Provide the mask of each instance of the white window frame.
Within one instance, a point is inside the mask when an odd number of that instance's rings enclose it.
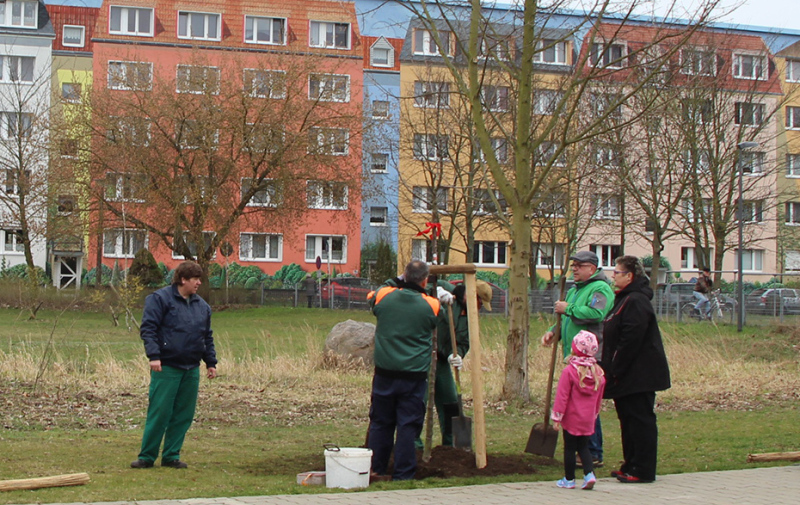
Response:
[[[115,60],[109,60],[107,70],[107,83],[108,89],[128,91],[133,90],[148,90],[152,89],[153,73],[153,62],[147,62],[125,61]],[[148,69],[148,75],[144,86],[141,86],[140,77],[141,79],[140,71],[143,67]],[[114,73],[118,71],[120,79],[115,76]],[[133,79],[129,78],[130,72],[133,72]]]
[[[483,103],[487,110],[495,112],[507,112],[509,109],[509,102],[511,89],[507,86],[497,85],[499,86],[489,85],[482,85],[480,92]]]
[[[557,268],[563,264],[564,258],[564,244],[539,243],[535,245],[536,255],[536,264],[537,268],[547,268],[553,266]]]
[[[414,134],[413,139],[413,153],[415,158],[419,160],[437,161],[449,159],[449,135],[425,134]]]
[[[595,161],[598,167],[607,169],[620,167],[622,160],[622,156],[621,151],[618,147],[606,144],[596,144],[594,153]]]
[[[81,48],[85,46],[85,26],[79,25],[69,25],[65,24],[62,28],[62,40],[61,42],[64,47],[76,47]],[[68,30],[80,30],[80,41],[76,43],[72,42],[67,42],[67,34]]]
[[[246,137],[244,140],[244,149],[253,154],[257,153],[261,154],[266,153],[275,153],[281,150],[285,146],[286,134],[285,129],[283,125],[279,125],[267,123],[247,123]]]
[[[698,47],[682,48],[679,55],[681,73],[688,75],[698,75],[713,76],[717,74],[717,62],[716,53],[708,48]],[[709,58],[713,59],[709,63]]]
[[[739,153],[739,166],[744,176],[760,176],[764,174],[766,159],[766,153],[762,151],[743,151]]]
[[[311,100],[317,100],[323,102],[331,102],[346,103],[350,101],[350,75],[346,74],[333,74],[311,73],[308,79],[308,98]]]
[[[222,23],[222,17],[220,13],[203,12],[193,11],[187,11],[179,10],[177,14],[177,22],[176,31],[178,39],[221,41]],[[196,36],[192,35],[193,23],[197,22],[198,16],[202,16],[203,28],[203,36]],[[209,20],[215,16],[217,20],[216,29],[217,33],[216,36],[210,36],[209,31],[210,25]],[[186,16],[185,34],[181,34],[181,17]]]
[[[268,187],[258,190],[248,202],[246,206],[251,207],[276,208],[282,201],[280,186],[276,180],[272,179],[264,179],[262,183]],[[247,191],[252,183],[252,178],[241,178],[241,187],[242,195]]]
[[[343,128],[321,127],[314,127],[309,130],[310,137],[310,141],[308,150],[309,154],[314,154],[338,156],[347,156],[349,153],[349,130]]]
[[[309,38],[308,43],[309,47],[346,50],[350,50],[352,43],[352,27],[350,23],[342,22],[309,20]],[[346,36],[347,40],[345,45],[338,44],[336,38],[336,30],[337,26],[346,26],[347,31]],[[328,26],[332,26],[333,30],[330,41],[328,39]],[[316,44],[313,42],[316,34]]]
[[[17,255],[18,254],[24,254],[24,244],[22,240],[22,230],[20,229],[6,228],[8,229],[2,229],[3,235],[3,254]]]
[[[713,101],[709,99],[693,100],[682,100],[683,113],[683,117],[686,121],[703,124],[712,122],[714,115],[714,105]]]
[[[3,193],[8,197],[16,197],[23,193],[24,188],[20,185],[19,174],[22,174],[24,179],[29,182],[31,178],[32,174],[30,170],[8,169],[3,169],[4,176]]]
[[[219,67],[214,66],[194,65],[178,64],[176,67],[176,93],[199,94],[203,94],[210,93],[216,96],[220,91],[220,81],[221,75]],[[209,79],[209,73],[216,78],[214,89],[208,89]],[[202,84],[202,89],[195,87],[198,82]],[[201,76],[193,75],[197,73],[203,74]]]
[[[440,56],[440,51],[430,30],[419,28],[413,30],[413,54],[427,56]],[[440,41],[441,40],[448,45],[445,54],[452,57],[452,43],[450,31],[439,30]]]
[[[475,240],[473,246],[473,262],[478,265],[496,267],[503,267],[508,265],[508,243],[504,241],[483,241]]]
[[[384,206],[371,206],[370,209],[369,225],[373,227],[386,227],[389,225],[388,220],[388,207]]]
[[[760,127],[763,123],[766,110],[765,104],[757,102],[735,102],[735,124],[740,126],[751,127]],[[745,122],[745,111],[752,122]],[[746,112],[745,108],[752,109],[752,110]]]
[[[800,106],[786,106],[785,109],[785,127],[788,129],[796,130],[800,129]]]
[[[746,272],[759,272],[763,271],[764,250],[756,249],[743,249],[742,260],[744,266],[743,270]],[[733,251],[737,258],[739,252],[737,248]]]
[[[786,68],[785,73],[787,82],[800,82],[800,60],[796,59],[786,59]]]
[[[154,23],[155,17],[154,8],[112,5],[109,8],[108,28],[109,34],[126,35],[144,37],[154,37]],[[119,10],[120,14],[120,26],[119,30],[112,30],[112,19],[114,10]],[[149,22],[146,28],[142,26],[139,19],[140,15],[140,11],[149,11]],[[134,23],[136,27],[132,32],[127,29],[129,24],[131,13],[135,18]]]
[[[144,189],[137,187],[137,183],[146,184],[146,176],[142,174],[132,174],[108,172],[105,176],[105,180],[104,195],[107,200],[121,202],[144,202],[143,195],[139,194]],[[110,194],[113,182],[113,195]]]
[[[432,210],[433,196],[433,188],[425,186],[412,186],[412,212],[417,213],[430,213]],[[445,187],[440,187],[436,189],[436,196],[437,210],[441,213],[447,213],[449,209],[449,188]]]
[[[510,61],[510,50],[509,46],[513,44],[511,40],[505,39],[497,39],[484,36],[480,38],[480,45],[478,59],[483,60],[493,58],[498,61]]]
[[[390,116],[390,102],[387,100],[373,100],[371,108],[371,117],[374,119],[388,119]]]
[[[202,232],[204,243],[209,243],[213,240],[217,233],[213,231],[204,231]],[[182,255],[178,255],[173,249],[171,252],[173,259],[187,259]],[[189,231],[183,232],[184,239],[187,243],[191,253],[192,245],[185,239],[189,235]],[[194,245],[195,250],[194,252],[194,256],[197,257],[196,245]],[[211,259],[216,258],[216,249],[213,254]]]
[[[149,145],[150,137],[150,129],[151,123],[149,120],[122,116],[111,117],[116,122],[116,126],[120,137],[119,142],[126,142],[131,146],[136,146],[145,147]],[[114,137],[118,132],[113,130],[106,133],[107,139],[112,142],[116,142]],[[139,130],[140,125],[142,127],[140,132]],[[144,141],[139,141],[142,137]]]
[[[12,140],[26,138],[30,138],[33,133],[33,127],[34,117],[33,113],[13,111],[2,111],[0,114],[0,121],[2,122],[0,135],[3,139]]]
[[[287,18],[248,15],[244,15],[244,27],[243,34],[245,43],[267,45],[286,45],[287,22]],[[264,22],[268,23],[269,29],[269,40],[260,40],[258,37],[259,33],[258,26]],[[278,35],[279,40],[275,42],[275,28],[274,24],[277,20],[281,24],[280,31]],[[251,32],[251,38],[247,37],[248,28]]]
[[[590,49],[590,62],[592,66],[598,66],[602,68],[617,69],[624,68],[627,64],[628,51],[627,44],[619,41],[613,42],[597,42],[593,43]],[[620,54],[617,58],[610,52],[618,49]]]
[[[36,62],[34,56],[16,55],[2,55],[0,58],[0,82],[4,82],[26,84],[32,84],[36,79],[35,73],[36,71]]]
[[[567,65],[567,45],[566,41],[561,41],[554,39],[539,39],[536,44],[536,51],[533,58],[534,63],[550,65]]]
[[[147,230],[126,228],[111,228],[103,231],[103,257],[110,258],[134,258],[138,250],[146,249],[148,245],[148,235]],[[141,237],[140,241],[142,248],[134,251],[133,249],[136,243],[134,241],[137,236]],[[107,246],[110,238],[114,238],[114,250],[109,252]]]
[[[63,101],[71,103],[81,103],[82,99],[82,83],[66,82],[61,83],[61,97]],[[68,92],[67,88],[71,88]],[[77,86],[77,89],[73,88]]]
[[[760,80],[767,80],[769,71],[768,68],[769,62],[767,56],[761,53],[733,52],[732,75],[735,79]],[[743,60],[752,58],[749,75],[745,75],[744,70],[746,66]],[[760,60],[760,67],[756,64],[756,60]]]
[[[321,210],[347,210],[349,205],[349,188],[346,183],[338,181],[309,180],[306,187],[307,203],[308,209]]]
[[[347,263],[347,235],[323,235],[309,234],[305,236],[305,263],[315,263],[317,257],[320,257],[322,263],[341,264]],[[330,259],[325,252],[328,248],[328,238],[330,240]],[[313,249],[308,248],[311,241],[313,241]]]
[[[555,90],[537,90],[534,92],[533,103],[533,113],[537,115],[553,115],[555,112],[559,102],[563,99],[565,93]]]
[[[800,177],[800,153],[787,153],[786,156],[786,178],[795,178]]]
[[[600,268],[609,268],[615,266],[615,260],[619,255],[620,245],[606,244],[592,244],[589,248],[591,252],[593,252],[598,256],[599,264],[598,262]]]
[[[391,68],[395,66],[395,51],[393,46],[382,36],[370,47],[370,66],[376,67]],[[386,51],[386,62],[381,61],[380,64],[376,58],[376,51]]]
[[[389,169],[389,154],[382,152],[374,152],[370,154],[370,163],[369,167],[371,173],[377,174],[381,174],[388,173]],[[377,159],[381,159],[382,163],[376,161]],[[383,165],[383,168],[375,168]]]
[[[785,217],[784,221],[787,226],[800,226],[800,202],[785,202]]]
[[[744,218],[744,223],[749,224],[754,224],[763,223],[764,219],[763,212],[764,203],[763,200],[744,200],[742,203],[742,208],[745,219]]]
[[[208,139],[205,130],[201,132],[203,137],[197,136],[195,130],[199,129],[203,130],[203,128],[198,120],[188,119],[182,121],[179,145],[181,149],[198,149],[210,147],[215,150],[219,142],[219,129],[213,130],[213,139]],[[176,127],[176,136],[179,130]],[[209,143],[208,140],[213,140]],[[209,147],[207,144],[211,144]]]
[[[439,82],[433,81],[414,81],[414,107],[429,108],[450,108],[450,83],[446,81]]]
[[[687,171],[692,171],[695,173],[703,172],[705,173],[709,172],[711,165],[711,155],[709,149],[698,149],[695,151],[687,150],[684,152],[685,160],[685,166]]]
[[[502,196],[498,191],[485,188],[476,188],[473,192],[473,214],[477,216],[496,215],[506,212],[507,208],[507,204]],[[492,193],[499,204],[499,209],[497,206],[494,199],[492,199]]]
[[[428,240],[424,239],[411,239],[411,252],[412,260],[429,261],[428,254]]]
[[[244,71],[244,81],[245,89],[248,90],[251,97],[276,99],[285,99],[287,95],[286,78],[287,72],[283,70],[259,69],[246,68]],[[264,95],[263,91],[269,92]]]
[[[39,1],[13,0],[5,0],[0,6],[0,26],[17,28],[34,29],[38,29],[38,17]],[[19,21],[15,22],[15,9],[19,9],[16,15]],[[27,15],[31,13],[32,17]]]
[[[563,150],[556,159],[555,154],[559,147],[558,142],[544,141],[537,147],[537,156],[542,166],[546,165],[552,161],[552,166],[562,167],[566,165],[566,154]]]
[[[276,233],[264,233],[240,232],[239,251],[239,261],[264,262],[282,262],[283,235]],[[253,239],[257,237],[264,239],[264,249],[265,255],[262,257],[257,257],[253,255]]]
[[[621,204],[619,195],[598,195],[594,197],[594,210],[593,215],[598,219],[603,219],[618,220],[621,216]]]

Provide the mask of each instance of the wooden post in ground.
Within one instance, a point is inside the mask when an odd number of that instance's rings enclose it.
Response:
[[[0,481],[0,491],[28,490],[52,487],[56,487],[82,485],[89,482],[91,477],[86,473],[78,473],[76,474],[70,474],[47,477],[25,479]]]
[[[473,397],[473,416],[475,431],[475,440],[474,447],[477,468],[485,468],[487,464],[485,419],[484,406],[483,376],[481,360],[481,347],[477,300],[476,275],[477,269],[474,264],[464,264],[460,265],[431,265],[430,274],[464,274],[464,279],[466,291],[465,295],[467,307],[468,326],[469,330],[471,370]]]

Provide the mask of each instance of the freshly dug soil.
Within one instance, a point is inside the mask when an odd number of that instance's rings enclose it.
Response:
[[[559,462],[554,459],[522,453],[515,455],[487,455],[487,466],[482,469],[476,468],[475,457],[474,453],[447,446],[437,446],[432,451],[430,461],[426,463],[422,461],[422,454],[419,450],[417,456],[418,466],[415,479],[423,479],[433,477],[444,478],[482,476],[493,476],[519,474],[535,474],[538,467],[547,466],[560,466]]]

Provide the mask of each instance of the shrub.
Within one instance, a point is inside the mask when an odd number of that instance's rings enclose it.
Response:
[[[129,269],[128,274],[132,280],[135,280],[143,286],[154,287],[163,285],[164,281],[163,274],[150,251],[146,249],[142,249],[137,252]]]

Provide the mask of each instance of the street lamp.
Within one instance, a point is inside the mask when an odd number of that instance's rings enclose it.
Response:
[[[737,144],[737,149],[739,150],[738,163],[738,201],[737,205],[738,215],[738,275],[737,298],[738,307],[737,322],[737,331],[742,333],[744,321],[744,302],[743,279],[743,220],[744,216],[743,193],[743,169],[741,161],[741,151],[751,149],[759,146],[759,142],[745,141]]]

